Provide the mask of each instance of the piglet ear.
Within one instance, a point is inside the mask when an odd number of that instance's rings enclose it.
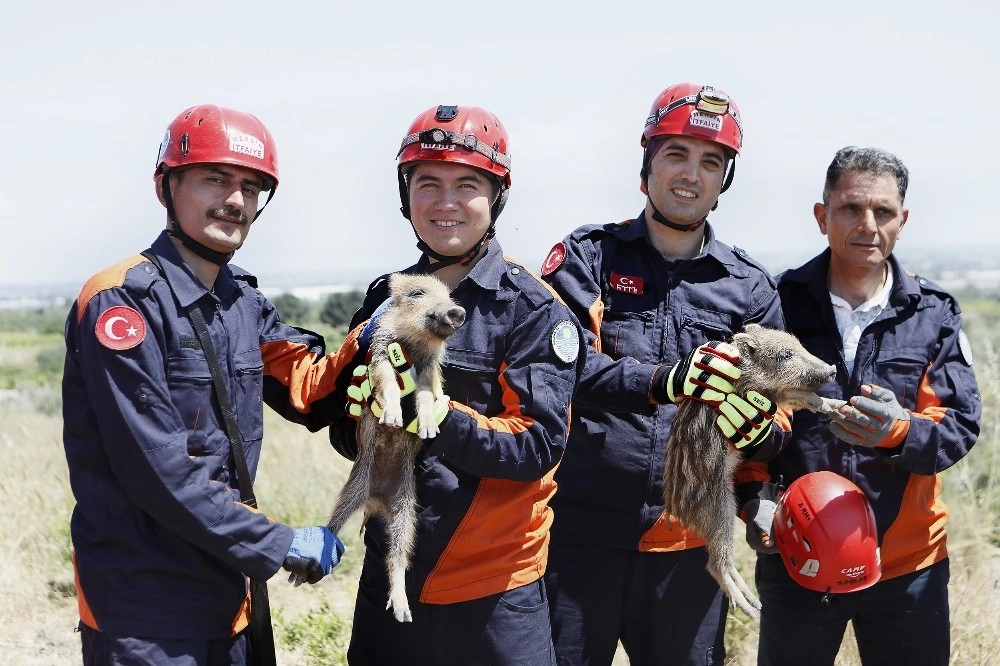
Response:
[[[752,336],[746,333],[738,333],[734,335],[733,344],[739,349],[742,354],[752,355],[757,352],[757,346],[756,342]],[[754,325],[748,325],[748,327]]]

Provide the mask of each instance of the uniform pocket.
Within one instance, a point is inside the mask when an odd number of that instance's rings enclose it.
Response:
[[[262,399],[263,383],[263,362],[259,349],[240,353],[234,354],[233,359],[237,390],[234,408],[237,414],[239,426],[243,439],[248,442],[261,440],[263,436],[263,403]]]
[[[660,347],[660,340],[652,336],[656,313],[643,311],[623,311],[607,310],[601,325],[601,336],[602,352],[614,358],[631,357],[643,363],[657,363]]]
[[[683,358],[699,346],[711,341],[731,341],[734,334],[734,324],[732,315],[706,310],[697,310],[689,308],[681,309],[677,322],[678,332],[678,348],[679,358]]]
[[[180,413],[184,426],[188,429],[187,447],[189,455],[200,456],[212,454],[220,448],[226,440],[222,437],[215,436],[217,421],[214,411],[213,388],[211,374],[205,355],[201,349],[184,348],[180,350],[179,354],[168,358],[167,365],[168,384],[173,407]]]

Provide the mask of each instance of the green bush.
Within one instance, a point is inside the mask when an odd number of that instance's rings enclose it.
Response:
[[[288,648],[304,654],[306,666],[347,666],[346,650],[350,634],[350,623],[331,609],[328,601],[324,600],[317,609],[308,611],[292,621],[285,620],[281,607],[274,611],[274,620],[280,643]]]
[[[364,300],[364,292],[357,290],[331,294],[323,304],[320,314],[320,321],[334,327],[341,327],[349,324],[353,316],[361,306]]]
[[[313,316],[312,311],[313,309],[309,302],[299,298],[292,294],[288,293],[284,293],[271,300],[273,304],[278,311],[282,320],[287,323],[294,326],[305,326],[311,321]]]

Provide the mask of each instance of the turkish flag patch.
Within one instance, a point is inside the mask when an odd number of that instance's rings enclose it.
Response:
[[[644,287],[644,282],[642,277],[634,276],[622,275],[612,271],[610,278],[610,288],[621,292],[636,295],[642,295]]]
[[[567,253],[566,245],[562,242],[559,242],[552,248],[543,263],[541,269],[541,275],[546,276],[552,273],[561,266],[565,260]]]
[[[139,312],[129,306],[113,306],[104,311],[98,318],[95,329],[95,334],[99,342],[104,346],[113,350],[124,350],[132,348],[141,343],[145,336],[147,329],[146,323]]]

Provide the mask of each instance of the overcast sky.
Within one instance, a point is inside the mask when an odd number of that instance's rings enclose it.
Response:
[[[710,217],[721,239],[765,260],[803,261],[825,246],[810,212],[820,196],[826,165],[842,145],[877,145],[896,153],[911,170],[910,217],[897,250],[943,247],[998,254],[1000,238],[994,195],[1000,187],[996,155],[1000,138],[1000,14],[992,2],[913,3],[904,1],[815,3],[622,1],[591,3],[508,0],[488,3],[380,2],[123,2],[8,2],[0,18],[0,61],[3,85],[0,108],[0,285],[81,283],[99,269],[144,249],[164,226],[166,214],[153,195],[152,170],[164,128],[182,109],[204,102],[251,111],[269,127],[277,142],[282,185],[234,261],[266,281],[308,271],[314,279],[366,283],[380,273],[410,265],[417,257],[412,231],[399,213],[394,154],[413,117],[430,106],[449,104],[484,106],[499,116],[511,136],[513,185],[508,206],[499,220],[499,238],[506,252],[536,271],[550,247],[577,226],[632,218],[641,210],[639,138],[652,101],[665,86],[687,80],[727,90],[741,110],[746,135],[733,186]]]

